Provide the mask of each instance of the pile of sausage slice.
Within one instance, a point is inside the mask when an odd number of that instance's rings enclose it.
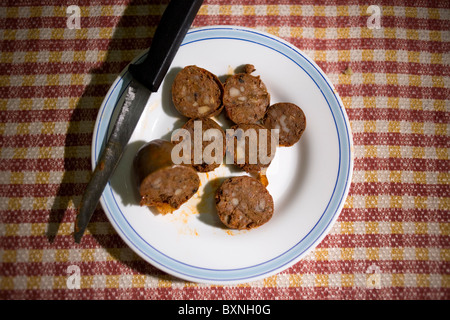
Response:
[[[260,77],[252,74],[255,70],[253,65],[248,64],[241,67],[241,71],[229,76],[222,82],[219,77],[207,70],[194,65],[187,66],[178,72],[172,85],[172,102],[177,111],[188,119],[182,127],[185,136],[169,141],[158,139],[148,142],[140,148],[135,157],[133,166],[141,199],[140,205],[158,208],[161,213],[173,212],[192,197],[199,189],[200,181],[197,173],[213,171],[222,164],[225,157],[235,166],[247,174],[226,178],[217,189],[215,196],[217,215],[226,227],[239,230],[259,227],[270,220],[274,212],[274,201],[267,189],[268,182],[265,173],[273,158],[277,147],[290,147],[299,141],[306,127],[306,119],[303,110],[292,102],[279,102],[271,105],[269,92]],[[213,119],[223,112],[228,125],[227,131]],[[211,141],[215,141],[217,148],[211,148]],[[202,157],[208,150],[210,157]],[[181,147],[181,142],[190,142],[186,144]]]

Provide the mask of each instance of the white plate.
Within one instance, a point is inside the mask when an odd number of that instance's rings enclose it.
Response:
[[[189,281],[225,284],[247,282],[267,277],[283,270],[297,262],[321,241],[339,215],[349,189],[352,171],[352,142],[349,123],[342,103],[334,87],[316,64],[294,46],[275,36],[248,28],[229,26],[215,26],[189,30],[159,91],[151,95],[146,108],[117,169],[102,195],[101,203],[108,218],[120,236],[135,252],[148,262],[172,275]],[[172,131],[184,123],[172,105],[170,89],[175,75],[182,67],[193,64],[205,68],[219,76],[226,76],[237,67],[250,62],[256,67],[255,75],[260,75],[271,95],[271,103],[284,101],[297,104],[304,110],[307,120],[307,128],[299,143],[290,148],[278,148],[276,155],[267,172],[269,183],[268,189],[274,198],[275,210],[273,218],[266,224],[253,230],[239,231],[224,228],[216,215],[214,207],[214,192],[223,177],[244,174],[230,165],[224,165],[209,173],[200,173],[201,186],[197,194],[171,215],[161,215],[138,205],[138,196],[131,170],[133,157],[142,143],[159,138],[170,139]],[[92,163],[96,163],[123,94],[130,81],[130,76],[125,69],[112,86],[103,102],[95,125],[92,152]],[[224,125],[222,115],[217,120]],[[144,58],[144,54],[134,61]]]

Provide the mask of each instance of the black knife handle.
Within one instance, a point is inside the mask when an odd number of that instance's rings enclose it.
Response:
[[[132,76],[151,91],[156,92],[168,70],[176,53],[202,4],[203,0],[171,0],[163,14],[160,22],[156,30],[147,56],[144,61],[138,64],[131,64],[128,69]]]

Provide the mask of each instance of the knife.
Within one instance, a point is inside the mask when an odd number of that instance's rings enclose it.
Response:
[[[171,0],[163,14],[154,36],[147,56],[142,63],[129,65],[128,70],[133,78],[126,90],[126,95],[108,141],[97,163],[92,176],[82,197],[75,223],[74,237],[76,242],[80,243],[81,239],[95,209],[106,185],[118,164],[125,148],[146,105],[151,93],[157,91],[171,64],[176,53],[202,4],[203,0]]]

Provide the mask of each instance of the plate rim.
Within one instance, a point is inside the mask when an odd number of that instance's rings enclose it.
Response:
[[[340,214],[349,191],[353,170],[353,142],[350,123],[340,96],[332,83],[318,65],[302,51],[287,41],[269,33],[252,28],[228,25],[218,25],[193,28],[189,30],[181,46],[195,42],[216,39],[233,39],[247,41],[262,45],[276,51],[292,61],[305,72],[318,87],[327,103],[335,124],[339,146],[339,163],[336,180],[334,184],[333,191],[323,212],[308,233],[287,250],[276,256],[257,264],[240,268],[222,269],[205,268],[188,264],[170,257],[147,243],[151,248],[167,259],[175,261],[176,265],[182,264],[186,269],[182,270],[167,266],[161,260],[151,256],[130,239],[116,220],[107,201],[108,193],[112,194],[110,182],[103,193],[100,202],[105,213],[116,231],[129,247],[147,262],[160,269],[174,276],[185,280],[203,283],[228,284],[234,284],[258,280],[282,271],[296,263],[317,246],[329,232]],[[318,235],[296,254],[281,263],[271,266],[274,261],[296,249],[313,232],[324,217],[335,195],[337,186],[340,180],[341,162],[343,154],[341,147],[340,133],[336,122],[336,118],[331,106],[321,87],[307,71],[295,61],[284,53],[266,44],[248,39],[238,38],[239,33],[246,34],[256,37],[261,37],[270,43],[274,41],[285,48],[292,51],[294,55],[298,55],[310,64],[322,78],[324,82],[329,88],[339,108],[338,114],[342,116],[342,120],[345,130],[345,135],[348,146],[347,159],[348,163],[345,177],[343,190],[339,193],[336,208]],[[127,74],[127,67],[125,67],[112,84],[101,105],[94,127],[91,151],[91,162],[93,169],[97,161],[99,151],[97,151],[99,132],[102,119],[110,98]],[[234,37],[217,35],[214,37],[206,37],[201,35],[202,32],[231,33]],[[238,276],[240,270],[254,270],[254,274]],[[134,59],[132,63],[144,58],[147,50]],[[203,275],[193,272],[195,269],[208,273]],[[120,97],[120,91],[119,96],[116,100],[111,115],[112,115]],[[262,266],[268,266],[262,270],[258,268]],[[136,232],[137,236],[143,240],[140,235]],[[109,127],[110,117],[107,122]],[[114,203],[116,198],[112,197]],[[222,274],[220,278],[217,273]],[[101,139],[103,141],[105,133]],[[217,276],[212,278],[213,274]]]

